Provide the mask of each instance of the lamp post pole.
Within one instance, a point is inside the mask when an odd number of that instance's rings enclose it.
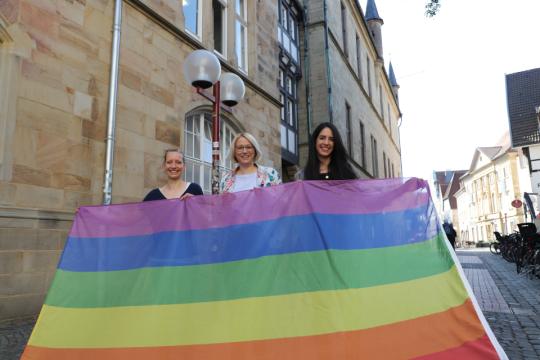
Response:
[[[219,61],[214,54],[206,50],[196,50],[186,57],[183,67],[184,69],[184,76],[189,84],[196,88],[197,93],[211,101],[213,105],[212,116],[212,161],[211,184],[212,194],[218,194],[220,181],[220,118],[221,102],[230,107],[236,105],[240,99],[244,98],[245,90],[245,86],[242,80],[238,75],[230,73],[221,74],[221,66]],[[211,88],[213,86],[213,96],[208,95],[201,90]]]
[[[220,164],[220,111],[221,107],[220,94],[220,81],[217,81],[213,86],[213,94],[214,98],[213,102],[212,125],[212,179],[211,183],[212,189],[212,194],[219,194],[220,176],[219,168]]]

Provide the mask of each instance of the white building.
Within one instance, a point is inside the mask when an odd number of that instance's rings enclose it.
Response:
[[[455,194],[457,202],[460,234],[459,232],[460,241],[474,242],[494,240],[493,232],[509,233],[516,229],[517,224],[525,221],[523,206],[516,208],[512,206],[512,202],[517,199],[523,202],[523,192],[531,192],[526,182],[520,180],[520,173],[522,180],[528,169],[525,163],[519,159],[519,151],[512,149],[509,142],[509,136],[505,135],[499,145],[491,147],[480,147],[476,149],[469,171],[460,178],[460,190]]]

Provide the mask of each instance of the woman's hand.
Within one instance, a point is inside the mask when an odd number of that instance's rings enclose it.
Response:
[[[180,197],[179,200],[184,200],[195,195],[192,194],[190,193],[186,193]]]

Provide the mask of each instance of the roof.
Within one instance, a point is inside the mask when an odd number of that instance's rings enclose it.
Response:
[[[516,152],[512,148],[509,139],[509,135],[507,131],[505,133],[498,142],[497,142],[499,146],[485,147],[477,147],[474,154],[469,168],[469,172],[473,173],[477,160],[478,162],[479,155],[482,154],[488,158],[492,162],[504,155],[510,152]]]
[[[453,172],[453,175],[448,187],[447,187],[446,191],[443,196],[443,199],[449,199],[451,208],[453,209],[457,208],[457,202],[454,196],[454,195],[460,188],[460,178],[468,171],[466,170],[457,170]]]
[[[512,142],[512,147],[518,147],[531,145],[540,143],[540,137],[538,119],[536,113],[535,108],[540,105],[540,68],[539,68],[506,75],[507,109]]]
[[[367,4],[366,5],[366,11],[365,18],[367,21],[372,20],[378,20],[382,22],[382,18],[379,16],[377,8],[375,2],[375,0],[368,0]]]
[[[398,88],[399,86],[396,79],[394,72],[392,63],[390,61],[389,66],[389,81],[391,86],[393,87],[397,86]]]
[[[495,146],[493,147],[478,147],[477,149],[480,151],[491,160],[493,160],[501,150],[503,148],[500,146]]]
[[[439,188],[440,190],[440,195],[443,196],[446,192],[447,187],[449,184],[451,180],[453,175],[453,171],[451,170],[448,170],[444,171],[434,171],[433,173],[434,185],[435,185],[437,194],[439,193]]]

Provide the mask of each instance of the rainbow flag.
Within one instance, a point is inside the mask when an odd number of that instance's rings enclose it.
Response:
[[[47,298],[22,359],[112,359],[116,360],[169,359],[489,359],[507,358],[481,314],[442,231],[425,181],[413,178],[369,181],[297,182],[239,193],[191,198],[185,201],[175,200],[79,208]]]

